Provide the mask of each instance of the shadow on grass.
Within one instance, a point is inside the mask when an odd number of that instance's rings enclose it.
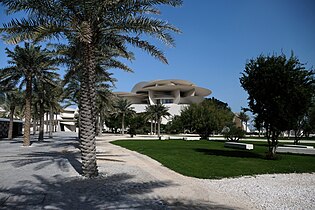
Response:
[[[220,156],[231,157],[249,158],[264,159],[265,159],[265,156],[263,155],[258,154],[253,152],[240,150],[222,150],[210,149],[198,148],[194,150],[196,151],[208,155]]]
[[[24,181],[19,182],[16,186],[9,188],[0,187],[0,209],[78,209],[87,209],[91,210],[96,209],[174,209],[234,209],[226,205],[220,205],[215,203],[183,199],[177,199],[173,197],[159,196],[148,195],[156,189],[175,185],[167,181],[157,181],[141,182],[133,181],[133,176],[123,173],[107,176],[103,176],[93,179],[87,179],[79,177],[66,178],[59,176],[49,179],[34,174],[36,182]]]

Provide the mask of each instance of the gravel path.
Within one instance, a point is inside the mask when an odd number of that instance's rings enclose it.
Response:
[[[156,161],[144,155],[110,144],[109,141],[122,137],[110,136],[104,136],[97,140],[97,156],[99,169],[101,176],[96,179],[86,179],[80,176],[80,154],[78,148],[78,143],[73,133],[57,133],[53,139],[47,139],[41,143],[34,142],[31,147],[22,147],[22,139],[17,139],[13,141],[0,140],[0,209],[315,209],[315,174],[293,174],[263,175],[252,177],[243,177],[232,179],[209,180],[186,177],[168,169]]]

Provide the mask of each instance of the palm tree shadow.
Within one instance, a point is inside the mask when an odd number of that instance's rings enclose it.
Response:
[[[38,171],[46,167],[54,164],[58,166],[59,170],[66,171],[72,170],[69,168],[73,168],[77,173],[82,174],[82,169],[80,160],[79,143],[78,138],[73,136],[67,135],[61,135],[51,140],[37,141],[32,141],[32,146],[20,151],[18,150],[16,154],[11,156],[6,156],[5,160],[1,163],[11,163],[14,168],[22,167],[28,165],[34,165],[33,171]],[[20,143],[24,140],[21,138],[10,143]],[[27,153],[24,152],[27,151]]]
[[[213,203],[183,199],[176,199],[168,197],[152,196],[148,195],[156,189],[175,185],[170,182],[164,181],[157,181],[141,182],[133,181],[133,176],[123,173],[108,176],[103,176],[93,179],[87,179],[80,177],[75,177],[67,178],[60,176],[56,176],[52,179],[48,179],[41,176],[35,175],[36,181],[32,182],[28,180],[22,181],[12,188],[8,188],[0,187],[0,209],[91,209],[89,210],[98,209],[233,209],[230,207],[220,205]]]
[[[248,151],[240,150],[234,149],[236,150],[226,150],[210,149],[198,148],[194,150],[201,153],[203,153],[206,155],[222,156],[229,157],[233,157],[248,158],[265,159],[265,156],[255,153]]]
[[[79,160],[80,156],[79,152],[70,151],[64,150],[60,151],[56,151],[40,152],[35,152],[24,154],[20,154],[20,158],[7,158],[7,160],[1,162],[4,163],[11,163],[13,167],[17,168],[32,164],[34,166],[33,170],[38,171],[44,168],[54,164],[57,165],[60,170],[65,171],[69,171],[71,166],[77,173],[82,174],[82,170],[81,163]]]

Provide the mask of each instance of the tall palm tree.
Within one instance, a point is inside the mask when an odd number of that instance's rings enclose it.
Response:
[[[49,113],[49,134],[49,138],[52,138],[54,119],[54,112],[59,112],[61,109],[61,107],[59,103],[61,100],[62,90],[61,81],[57,81],[56,84],[56,86],[51,88],[50,93],[47,97],[46,95],[46,103],[47,109]]]
[[[80,114],[81,146],[83,176],[93,177],[98,175],[96,160],[95,131],[96,113],[95,109],[96,95],[95,83],[96,75],[95,67],[98,62],[98,55],[101,53],[107,54],[114,49],[120,51],[124,51],[127,43],[140,48],[146,51],[163,62],[167,64],[167,59],[161,51],[147,41],[142,39],[143,35],[148,35],[159,39],[168,45],[174,46],[174,41],[169,32],[179,32],[178,29],[164,21],[152,18],[148,15],[159,15],[160,12],[156,5],[163,5],[178,6],[182,4],[182,0],[140,0],[136,1],[130,0],[122,1],[110,0],[106,1],[102,0],[79,1],[67,0],[52,1],[48,0],[2,0],[1,2],[8,7],[8,12],[28,11],[30,15],[27,19],[17,20],[13,20],[8,24],[4,25],[7,41],[16,42],[22,41],[30,38],[38,41],[47,38],[64,36],[69,40],[75,39],[80,43],[82,55],[81,63],[83,67],[80,79]]]
[[[50,77],[46,78],[50,80],[50,84],[45,82],[45,84],[41,81],[36,82],[34,86],[34,92],[36,95],[34,103],[38,105],[39,109],[39,119],[40,123],[39,128],[39,132],[38,141],[43,141],[44,137],[44,119],[45,113],[47,113],[51,111],[50,106],[51,108],[51,104],[56,103],[58,103],[58,95],[54,94],[54,91],[56,91],[58,81],[55,79],[59,79],[54,77],[56,75],[49,75]],[[47,120],[48,122],[48,118],[47,116]],[[49,128],[52,129],[52,128],[53,127]],[[51,132],[50,135],[51,137]]]
[[[9,111],[9,120],[10,118],[9,124],[8,135],[8,139],[12,140],[13,138],[13,122],[15,113],[17,108],[22,108],[21,104],[23,103],[23,97],[21,92],[16,89],[14,89],[6,92],[2,92],[1,96],[2,95],[4,97],[0,97],[0,104],[1,104],[3,109],[7,111]]]
[[[16,46],[13,52],[6,47],[6,52],[8,56],[11,60],[9,61],[10,67],[5,68],[1,69],[0,84],[7,88],[12,88],[18,85],[21,89],[25,85],[25,109],[24,113],[25,117],[24,131],[23,144],[25,146],[30,146],[30,131],[31,109],[31,105],[34,80],[50,83],[49,75],[54,74],[51,70],[55,70],[55,62],[52,58],[50,52],[45,49],[43,51],[40,46],[36,46],[32,44],[25,43],[24,47]]]
[[[121,115],[122,119],[121,126],[122,131],[122,135],[124,135],[125,127],[125,117],[134,113],[133,107],[130,106],[132,105],[127,99],[119,98],[116,102],[114,106],[116,110],[117,114]]]

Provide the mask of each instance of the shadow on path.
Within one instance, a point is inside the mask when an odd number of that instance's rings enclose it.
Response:
[[[19,138],[15,139],[10,142],[2,142],[1,147],[3,151],[1,157],[1,163],[7,163],[12,164],[12,166],[16,168],[26,166],[28,165],[33,166],[33,171],[38,171],[48,166],[57,166],[60,170],[65,171],[69,171],[70,167],[73,167],[77,173],[81,174],[82,172],[81,168],[80,155],[78,138],[72,135],[61,135],[54,138],[50,139],[45,138],[44,141],[32,141],[32,145],[29,147],[18,146],[17,143],[22,145],[23,139]]]
[[[0,209],[83,209],[91,210],[96,209],[183,209],[233,209],[226,206],[219,205],[212,203],[207,203],[200,201],[196,201],[170,198],[153,196],[147,194],[158,188],[172,186],[172,182],[164,182],[160,181],[154,182],[138,182],[132,181],[133,176],[123,173],[110,176],[103,176],[93,179],[87,179],[80,177],[66,178],[58,176],[51,180],[46,179],[41,176],[34,176],[38,182],[23,181],[19,182],[18,186],[10,188],[0,188]]]

